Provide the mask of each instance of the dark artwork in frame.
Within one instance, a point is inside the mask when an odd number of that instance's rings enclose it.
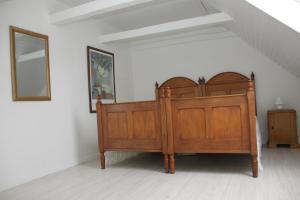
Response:
[[[103,50],[88,46],[87,48],[88,66],[88,74],[89,96],[89,105],[90,113],[96,113],[96,108],[97,96],[101,96],[102,103],[115,103],[116,101],[115,83],[114,60],[114,54]]]

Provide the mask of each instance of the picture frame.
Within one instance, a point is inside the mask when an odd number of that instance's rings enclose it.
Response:
[[[96,113],[96,108],[97,96],[101,96],[102,103],[116,103],[115,80],[114,57],[113,53],[96,48],[87,45],[87,65],[88,75],[89,103],[89,107],[90,113]]]

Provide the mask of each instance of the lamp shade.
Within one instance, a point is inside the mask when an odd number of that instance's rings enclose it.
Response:
[[[283,104],[284,104],[281,98],[282,97],[277,97],[275,103],[275,104],[277,108],[278,109],[282,109],[283,108]]]

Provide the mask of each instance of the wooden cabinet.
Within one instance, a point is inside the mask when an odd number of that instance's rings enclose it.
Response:
[[[277,144],[288,144],[293,148],[299,148],[297,133],[297,130],[296,111],[292,109],[283,109],[281,110],[272,110],[268,111],[268,123],[269,139],[268,146],[269,148],[273,148],[277,146]]]

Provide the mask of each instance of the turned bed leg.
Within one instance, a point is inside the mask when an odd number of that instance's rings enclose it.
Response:
[[[170,173],[173,174],[175,173],[175,161],[174,154],[170,154],[172,155],[169,155],[169,161],[170,165],[169,163],[170,170]]]
[[[167,154],[164,154],[164,161],[165,173],[169,173],[169,158]]]
[[[104,152],[101,152],[100,155],[100,159],[101,169],[105,169],[105,156]]]
[[[258,164],[257,155],[253,156],[252,157],[252,167],[253,177],[258,177]]]

